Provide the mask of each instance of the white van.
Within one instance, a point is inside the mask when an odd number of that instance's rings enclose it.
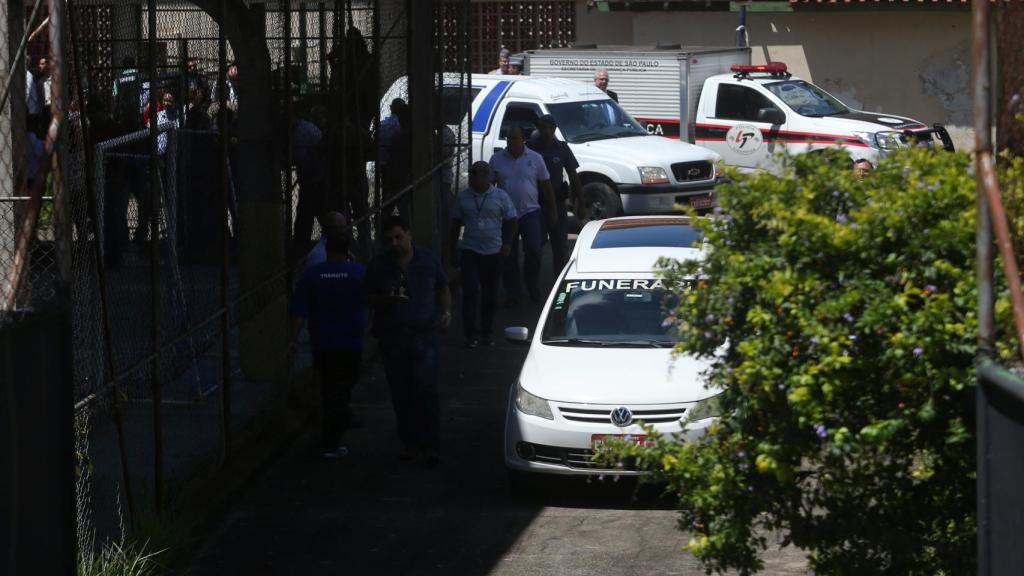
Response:
[[[578,170],[589,215],[592,219],[601,219],[623,213],[638,214],[671,212],[676,203],[689,203],[699,208],[710,207],[712,200],[711,194],[720,177],[716,164],[721,160],[718,154],[691,144],[654,137],[604,93],[591,84],[558,78],[538,79],[522,76],[473,75],[471,86],[460,86],[458,76],[446,74],[443,100],[457,103],[463,97],[472,97],[472,129],[458,125],[458,118],[445,118],[452,131],[471,134],[473,160],[489,160],[492,154],[506,146],[505,139],[510,126],[522,127],[528,138],[534,129],[535,119],[544,114],[552,114],[558,123],[557,138],[567,141],[580,165]],[[382,99],[381,115],[386,117],[391,100],[406,93],[406,80],[403,76],[395,82]],[[462,173],[457,176],[461,187],[468,181],[468,163],[461,161]],[[457,110],[458,106],[444,107]]]

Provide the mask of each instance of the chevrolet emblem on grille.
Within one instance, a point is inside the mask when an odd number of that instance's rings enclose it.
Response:
[[[687,174],[688,176],[693,177],[699,176],[701,173],[701,169],[697,167],[693,167],[693,168],[688,169]]]
[[[633,416],[630,410],[626,407],[619,406],[610,413],[610,419],[612,424],[618,427],[628,427],[633,421]]]

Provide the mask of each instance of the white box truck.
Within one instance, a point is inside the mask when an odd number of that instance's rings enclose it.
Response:
[[[617,92],[620,105],[654,135],[677,138],[716,151],[727,164],[745,171],[759,169],[778,170],[781,150],[797,155],[840,145],[853,160],[865,159],[873,162],[889,150],[918,143],[952,150],[952,142],[940,123],[930,128],[920,122],[904,117],[854,110],[820,88],[789,73],[784,63],[774,62],[763,65],[750,65],[750,48],[704,47],[598,47],[591,45],[565,49],[538,50],[526,52],[526,72],[533,77],[560,77],[592,82],[596,69],[607,69],[610,80],[608,88]]]

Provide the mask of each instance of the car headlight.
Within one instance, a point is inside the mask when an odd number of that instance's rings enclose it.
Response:
[[[713,164],[714,170],[715,178],[720,179],[726,176],[725,166],[722,161],[717,161]]]
[[[884,131],[875,133],[875,138],[877,147],[883,150],[892,150],[904,146],[903,133],[892,131]]]
[[[519,411],[525,414],[536,416],[547,419],[553,420],[553,415],[551,411],[549,403],[544,399],[530,393],[523,388],[520,383],[517,383],[516,400],[516,405]]]
[[[670,183],[670,181],[666,172],[662,167],[642,166],[638,168],[642,185],[665,184]]]
[[[853,133],[856,138],[863,143],[868,146],[874,148],[878,148],[877,142],[875,137],[875,133],[862,131],[854,131]]]
[[[720,394],[701,400],[695,403],[686,416],[686,422],[693,422],[715,417],[719,417],[723,414],[719,400]]]

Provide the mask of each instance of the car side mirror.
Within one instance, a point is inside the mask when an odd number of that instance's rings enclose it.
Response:
[[[776,125],[785,123],[786,118],[784,113],[777,108],[771,107],[773,108],[762,108],[758,110],[757,118],[758,122],[762,122]]]
[[[529,329],[525,327],[507,327],[504,331],[505,338],[509,343],[521,345],[529,344],[530,338]]]

